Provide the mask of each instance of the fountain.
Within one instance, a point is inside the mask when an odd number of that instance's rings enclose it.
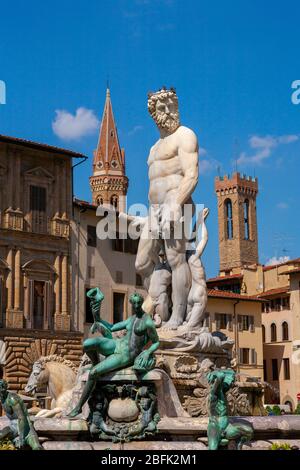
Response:
[[[292,440],[296,446],[300,435],[300,417],[264,416],[262,401],[265,384],[257,379],[234,371],[231,365],[233,341],[218,332],[212,333],[202,326],[207,304],[207,291],[205,273],[201,258],[208,241],[206,221],[210,211],[206,208],[199,214],[195,230],[191,230],[194,207],[191,197],[198,181],[198,142],[194,132],[180,124],[176,90],[163,88],[148,95],[148,109],[158,128],[160,137],[151,150],[148,160],[150,185],[149,192],[150,207],[148,216],[143,218],[119,214],[120,220],[124,219],[135,227],[139,226],[141,232],[136,261],[137,272],[143,277],[148,296],[144,299],[138,294],[131,295],[132,315],[122,322],[112,325],[102,319],[100,307],[105,298],[98,287],[89,291],[94,321],[90,332],[95,335],[83,342],[84,357],[76,376],[69,371],[69,387],[63,394],[69,397],[67,408],[61,397],[55,397],[56,405],[33,418],[34,428],[45,449],[107,449],[108,443],[110,449],[185,450],[198,450],[217,449],[222,445],[228,448],[269,448],[273,441]],[[116,338],[115,333],[124,330],[126,334]],[[49,362],[44,358],[38,363],[41,367]],[[28,391],[34,391],[32,383],[27,385]],[[201,235],[198,241],[198,227],[201,227]],[[5,424],[0,417],[0,430]]]

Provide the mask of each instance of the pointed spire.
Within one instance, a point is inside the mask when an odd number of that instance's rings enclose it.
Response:
[[[122,197],[126,196],[128,184],[128,180],[125,174],[125,150],[120,148],[115,120],[112,107],[109,85],[107,83],[106,97],[97,146],[94,152],[93,169],[93,174],[90,179],[91,188],[93,195],[93,202],[100,203],[99,201],[106,203],[111,203],[111,200],[118,201],[116,207],[120,207],[119,202]]]
[[[106,98],[99,136],[97,148],[94,154],[94,161],[93,170],[94,174],[103,174],[104,170],[107,174],[110,170],[117,171],[120,175],[124,173],[124,164],[118,138],[117,129],[112,108],[110,89],[107,87],[106,94]]]

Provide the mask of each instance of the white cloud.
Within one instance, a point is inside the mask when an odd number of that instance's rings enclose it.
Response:
[[[76,140],[81,138],[85,136],[93,134],[99,127],[100,123],[98,119],[93,110],[87,109],[83,107],[80,107],[76,110],[75,115],[65,110],[55,110],[56,115],[52,123],[52,127],[53,131],[60,139],[65,140]]]
[[[282,209],[288,209],[289,207],[289,205],[288,204],[284,202],[281,202],[277,204],[277,208]]]
[[[203,156],[207,155],[207,150],[205,148],[201,147],[199,149],[199,155],[200,157]]]
[[[141,125],[137,125],[132,128],[134,129],[132,129],[128,132],[128,136],[131,136],[142,130],[143,130],[143,126]]]
[[[286,262],[290,260],[290,258],[291,257],[287,256],[276,257],[275,256],[271,258],[266,262],[266,266],[271,266],[281,264]]]
[[[216,170],[220,163],[215,160],[211,159],[201,159],[199,163],[199,173],[203,175],[204,174],[206,174],[211,173],[211,172]]]
[[[254,165],[258,165],[262,164],[264,160],[268,159],[272,154],[273,150],[280,145],[285,145],[293,143],[299,140],[299,135],[295,135],[287,135],[277,136],[267,135],[263,137],[257,136],[255,135],[249,138],[249,146],[253,149],[255,149],[255,153],[253,155],[249,155],[245,152],[242,152],[237,162],[240,165],[247,164]]]

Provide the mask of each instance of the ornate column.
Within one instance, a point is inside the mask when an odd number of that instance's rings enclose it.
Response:
[[[62,258],[62,314],[67,316],[68,312],[68,256],[64,254]]]
[[[60,308],[60,312],[55,314],[55,329],[57,330],[70,331],[70,318],[68,306],[69,290],[68,262],[68,255],[64,253],[61,257],[61,268],[60,272],[61,288],[60,305],[56,304],[56,308]],[[56,286],[58,290],[58,285],[56,285]]]
[[[15,260],[15,266],[14,287],[14,309],[18,311],[20,310],[20,296],[21,268],[21,254],[20,249],[16,249]]]
[[[61,269],[60,256],[58,253],[56,256],[54,268],[55,266],[56,276],[54,284],[55,302],[55,315],[60,314],[61,312]]]
[[[10,270],[7,280],[8,298],[7,304],[6,323],[6,328],[14,328],[23,329],[23,311],[20,310],[20,287],[21,275],[20,271],[21,265],[21,257],[20,250],[16,249],[15,257],[14,254],[14,250],[10,248],[7,258],[7,262],[9,266]]]
[[[9,273],[8,274],[6,283],[7,291],[7,311],[9,311],[13,309],[13,249],[9,247],[9,251],[7,257],[7,261],[9,269]]]

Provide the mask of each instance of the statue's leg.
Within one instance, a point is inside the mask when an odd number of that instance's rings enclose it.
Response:
[[[163,322],[164,322],[168,321],[169,317],[169,298],[166,292],[165,292],[161,294],[158,299],[158,304],[156,308],[156,313],[159,314]]]
[[[153,272],[155,266],[159,260],[158,254],[161,241],[159,239],[151,238],[151,234],[149,231],[148,223],[147,225],[146,223],[142,230],[141,236],[139,242],[135,265],[136,271],[142,276],[145,288],[148,291],[150,284],[151,276]]]
[[[191,283],[190,269],[186,260],[186,255],[185,251],[186,247],[186,239],[178,240],[171,239],[165,241],[167,259],[172,270],[172,297],[173,309],[171,317],[167,324],[165,326],[168,328],[175,329],[183,323],[186,313],[187,301]]]
[[[43,448],[40,443],[37,435],[35,431],[33,430],[31,430],[28,434],[25,439],[26,444],[31,447],[32,450],[43,450]]]
[[[207,305],[207,299],[206,294],[207,293],[203,292],[203,295],[198,297],[200,297],[199,301],[194,303],[192,310],[189,316],[188,323],[188,327],[191,328],[196,328],[200,327],[200,324],[203,319],[204,318]]]
[[[108,356],[114,353],[116,345],[115,340],[107,338],[101,337],[94,338],[90,338],[84,341],[83,345],[83,349],[90,359],[94,367],[99,363],[99,354],[106,356]]]
[[[219,447],[220,442],[221,438],[221,431],[216,420],[210,418],[209,421],[207,433],[208,439],[208,449],[211,450],[217,450]]]
[[[113,354],[106,358],[101,362],[92,368],[78,404],[71,412],[68,417],[76,417],[82,410],[83,406],[90,397],[92,393],[95,386],[97,380],[100,376],[115,370],[131,365],[132,361],[126,355],[118,354]]]
[[[253,430],[251,426],[249,425],[239,423],[233,424],[230,423],[227,427],[225,431],[225,435],[226,439],[236,441],[238,449],[240,450],[244,442],[250,441],[252,439],[253,435]]]

